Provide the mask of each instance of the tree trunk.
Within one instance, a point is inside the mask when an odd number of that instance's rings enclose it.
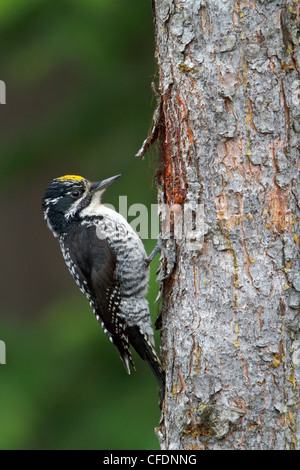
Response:
[[[299,137],[299,84],[296,31],[299,13],[296,1],[228,0],[153,0],[161,100],[158,132],[161,155],[161,167],[158,173],[159,202],[168,206],[174,213],[173,224],[187,205],[204,210],[204,230],[201,244],[193,244],[185,231],[175,238],[177,264],[171,276],[162,281],[162,359],[166,369],[167,386],[160,425],[156,432],[162,449],[296,449],[299,445],[299,403],[300,334],[299,295],[300,287],[298,242],[300,197],[297,155],[297,141]]]

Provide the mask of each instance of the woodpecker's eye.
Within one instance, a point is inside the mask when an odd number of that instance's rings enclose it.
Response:
[[[78,189],[74,189],[73,191],[72,189],[71,195],[74,199],[78,198],[81,194],[81,191]]]

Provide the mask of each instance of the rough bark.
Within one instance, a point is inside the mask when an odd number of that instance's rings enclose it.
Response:
[[[188,203],[203,204],[205,219],[205,233],[201,251],[189,249],[186,238],[175,240],[177,264],[173,274],[162,282],[162,358],[166,368],[167,386],[160,425],[156,431],[162,449],[295,449],[299,447],[299,390],[300,338],[299,294],[300,288],[299,261],[299,213],[300,197],[297,154],[297,142],[299,138],[299,82],[296,35],[299,13],[296,1],[180,0],[153,0],[161,99],[159,129],[161,167],[158,173],[159,202],[178,208]]]

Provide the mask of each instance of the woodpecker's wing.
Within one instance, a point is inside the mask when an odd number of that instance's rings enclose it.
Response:
[[[95,226],[84,227],[80,230],[76,229],[70,231],[68,239],[68,248],[70,256],[77,270],[77,275],[80,279],[78,283],[82,282],[83,290],[90,302],[97,319],[110,339],[117,348],[124,365],[127,372],[130,373],[130,369],[129,362],[134,367],[126,331],[126,325],[122,317],[118,316],[120,300],[119,286],[115,279],[114,275],[116,264],[116,256],[106,239],[100,239],[97,235]],[[71,271],[76,281],[76,276]]]

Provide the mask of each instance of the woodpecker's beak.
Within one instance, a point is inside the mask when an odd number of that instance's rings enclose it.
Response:
[[[94,193],[95,193],[99,191],[103,191],[112,183],[122,175],[120,174],[118,175],[117,175],[101,181],[100,182],[96,182],[91,184],[91,192]]]

